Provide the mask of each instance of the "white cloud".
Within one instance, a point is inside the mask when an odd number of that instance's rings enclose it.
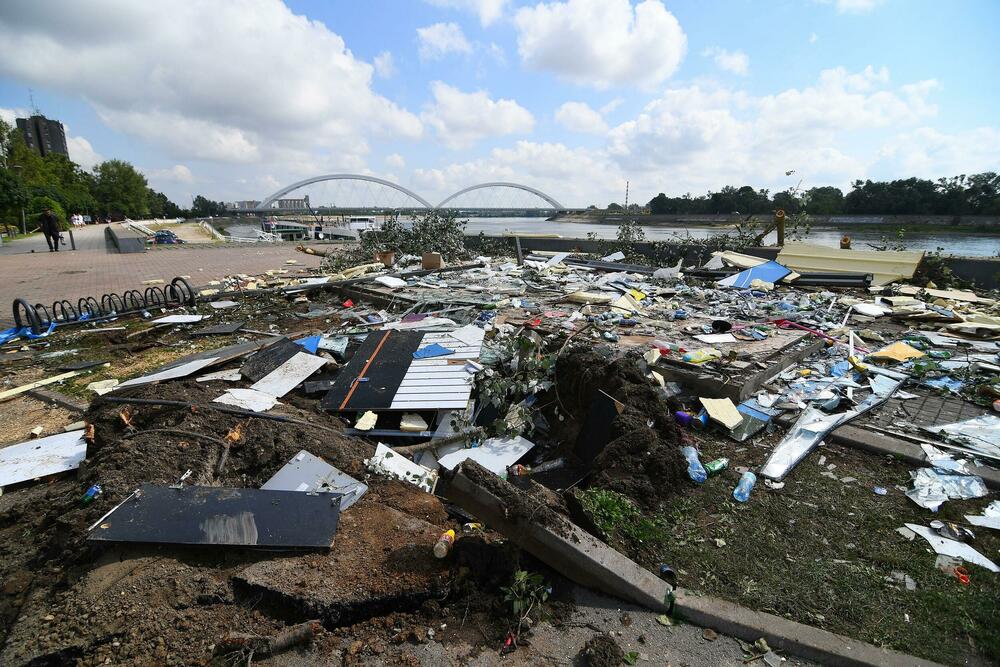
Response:
[[[186,165],[178,164],[168,168],[147,170],[144,171],[151,182],[161,182],[185,184],[193,184],[195,180],[191,171]]]
[[[315,161],[330,153],[350,162],[368,153],[367,137],[376,134],[418,138],[423,130],[419,118],[371,90],[374,67],[354,57],[341,37],[319,22],[294,14],[280,0],[243,0],[239,3],[205,3],[187,0],[168,3],[103,0],[83,4],[69,0],[54,0],[43,3],[0,3],[0,75],[88,100],[108,125],[159,146],[176,159],[198,158],[223,162],[273,162],[292,155]],[[247,34],[264,34],[281,48],[264,48]],[[100,40],[80,40],[80,34],[101,34]]]
[[[608,127],[602,115],[583,102],[566,102],[555,111],[555,120],[573,132],[601,134],[607,131]]]
[[[458,24],[450,22],[448,23],[438,23],[417,29],[418,39],[418,52],[421,59],[428,60],[440,59],[451,53],[468,54],[472,52],[472,47]]]
[[[16,118],[21,117],[27,117],[27,111],[21,108],[13,109],[0,107],[0,119],[13,126],[16,122]]]
[[[423,122],[434,128],[440,140],[448,147],[454,149],[466,148],[487,137],[529,133],[533,129],[534,119],[531,113],[515,101],[508,99],[492,100],[486,91],[467,93],[439,81],[430,84],[434,100],[421,115]]]
[[[867,142],[856,139],[864,134],[915,125],[937,112],[927,98],[936,85],[932,81],[891,88],[888,71],[869,67],[857,74],[839,68],[823,71],[815,85],[800,89],[788,89],[773,95],[753,97],[739,91],[695,85],[665,91],[661,97],[649,103],[637,117],[610,130],[608,152],[624,169],[658,175],[678,189],[698,192],[732,183],[752,183],[760,187],[773,187],[784,182],[783,173],[793,168],[816,184],[842,184],[863,175],[874,158]]]
[[[927,127],[920,127],[910,132],[903,133],[887,141],[880,153],[880,164],[877,168],[883,169],[889,174],[902,174],[934,179],[941,177],[1000,170],[1000,129],[992,127],[982,127],[963,132],[947,133]]]
[[[89,170],[104,160],[102,156],[94,150],[89,141],[83,137],[77,136],[71,136],[67,134],[67,147],[70,159],[85,170]]]
[[[491,24],[501,17],[509,0],[426,0],[431,4],[440,7],[445,7],[470,11],[478,15],[481,25],[485,27]]]
[[[389,78],[393,76],[396,70],[392,53],[387,51],[383,51],[374,58],[373,64],[377,75],[382,78]]]
[[[624,101],[622,97],[617,97],[600,107],[599,111],[603,115],[609,114],[618,108]]]
[[[402,155],[396,153],[392,153],[394,154],[387,155],[385,159],[385,163],[389,166],[396,169],[401,169],[405,167],[406,162]]]
[[[819,40],[819,36],[815,32],[811,32],[808,38],[808,42],[811,44],[815,43]]]
[[[740,75],[747,75],[749,68],[749,56],[742,51],[731,51],[718,47],[711,47],[703,52],[704,56],[712,57],[715,63],[720,69]]]
[[[563,2],[543,2],[531,7],[520,8],[515,16],[519,53],[524,64],[535,69],[551,71],[573,82],[603,88],[613,85],[635,84],[645,87],[655,86],[673,74],[677,69],[686,51],[686,37],[678,21],[659,0],[643,0],[634,9],[628,0],[567,0]]]

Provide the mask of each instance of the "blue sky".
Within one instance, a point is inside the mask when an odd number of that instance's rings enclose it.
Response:
[[[285,184],[322,173],[366,173],[398,182],[434,201],[472,183],[500,179],[531,184],[573,207],[622,199],[626,180],[636,201],[657,194],[703,193],[732,183],[779,189],[831,184],[846,188],[856,178],[930,177],[1000,169],[1000,94],[992,83],[1000,69],[1000,4],[994,0],[738,0],[711,2],[655,0],[433,0],[166,2],[8,0],[0,6],[0,117],[10,118],[29,109],[28,89],[42,112],[67,124],[72,157],[86,167],[103,158],[126,158],[144,171],[153,185],[184,206],[195,193],[222,200],[259,199]],[[315,186],[312,197],[343,201],[346,193]]]

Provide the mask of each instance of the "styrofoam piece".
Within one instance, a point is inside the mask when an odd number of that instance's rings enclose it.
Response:
[[[209,357],[211,358],[196,359],[184,364],[148,375],[132,379],[118,385],[118,388],[121,388],[186,377],[198,371],[215,363],[219,359],[216,357]]]
[[[0,487],[78,468],[86,456],[87,443],[84,439],[84,430],[75,430],[0,448]]]
[[[324,358],[304,352],[298,352],[287,361],[250,387],[251,389],[278,397],[282,397],[314,373],[327,362]]]
[[[451,453],[438,459],[438,463],[449,470],[466,460],[473,460],[497,475],[503,475],[509,466],[513,464],[536,445],[530,441],[519,436],[504,438],[492,438],[484,441],[480,447],[467,448]]]
[[[407,285],[406,281],[392,276],[379,276],[374,279],[374,282],[390,288],[395,289],[406,287]]]
[[[360,499],[368,491],[368,486],[344,473],[329,463],[305,450],[301,450],[284,466],[275,473],[260,489],[267,490],[281,490],[320,493],[326,492],[341,494],[340,509],[342,513]]]
[[[252,389],[237,388],[233,388],[212,401],[229,405],[256,412],[263,412],[268,410],[276,404],[277,400],[274,395]]]

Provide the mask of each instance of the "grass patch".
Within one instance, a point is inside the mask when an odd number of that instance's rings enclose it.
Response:
[[[942,663],[960,665],[972,654],[981,661],[1000,662],[1000,639],[995,619],[1000,617],[1000,576],[970,564],[971,585],[965,586],[935,567],[936,556],[921,537],[909,542],[895,531],[905,523],[927,524],[934,519],[964,521],[963,514],[978,514],[991,498],[946,502],[936,515],[921,508],[902,494],[910,485],[910,465],[840,447],[826,447],[806,458],[788,477],[782,490],[770,490],[760,480],[747,504],[734,503],[730,495],[740,476],[732,467],[700,487],[686,486],[657,516],[646,516],[628,499],[598,488],[578,493],[595,523],[609,534],[608,541],[654,572],[660,563],[667,563],[677,572],[680,586],[827,630]],[[736,465],[760,466],[778,439],[774,437],[755,446],[721,441],[702,442],[703,460],[727,455]],[[995,561],[1000,553],[1000,540],[995,531],[979,528],[972,546]],[[906,573],[918,583],[913,592],[892,577],[894,572]],[[632,536],[644,537],[650,533],[658,537],[637,548]],[[873,486],[887,487],[888,496],[874,494]],[[818,465],[820,454],[826,457],[825,466]]]

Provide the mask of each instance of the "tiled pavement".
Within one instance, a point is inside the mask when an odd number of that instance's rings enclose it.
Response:
[[[6,244],[0,254],[0,329],[12,326],[12,303],[15,298],[24,297],[32,303],[43,303],[50,307],[53,301],[65,298],[74,303],[81,296],[100,296],[105,293],[144,288],[142,281],[162,278],[167,283],[176,276],[191,276],[189,281],[195,289],[213,280],[237,273],[258,274],[270,269],[290,269],[319,266],[320,258],[296,252],[290,243],[271,245],[248,244],[164,246],[149,250],[145,253],[121,254],[108,252],[89,235],[103,233],[103,228],[95,226],[82,230],[83,244],[78,233],[78,245],[89,249],[49,253],[41,236]],[[298,260],[296,267],[285,265],[287,259]]]

